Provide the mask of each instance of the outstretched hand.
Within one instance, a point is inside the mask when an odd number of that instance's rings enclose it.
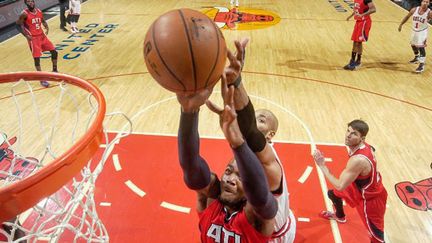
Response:
[[[206,101],[206,104],[210,110],[219,115],[220,119],[220,125],[225,136],[228,141],[233,148],[238,147],[244,143],[244,140],[237,122],[237,114],[234,107],[234,87],[232,86],[228,87],[227,79],[224,73],[222,76],[221,90],[222,96],[224,103],[224,108],[221,108],[209,100]]]
[[[208,88],[195,92],[197,93],[181,93],[183,92],[176,93],[178,102],[179,102],[184,112],[189,113],[197,112],[201,106],[205,103],[209,96],[211,95],[213,87],[209,88]]]
[[[244,65],[245,55],[245,49],[249,41],[249,38],[242,38],[241,40],[237,40],[234,42],[236,47],[236,53],[234,54],[229,50],[228,49],[227,56],[229,60],[230,64],[230,65],[225,68],[224,72],[226,76],[227,80],[227,83],[230,84],[234,83],[235,81],[240,75]]]
[[[313,156],[314,160],[318,166],[324,166],[325,164],[325,158],[323,153],[317,149],[314,153]]]

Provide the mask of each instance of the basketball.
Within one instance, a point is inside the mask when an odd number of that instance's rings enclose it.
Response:
[[[147,68],[152,77],[163,87],[174,92],[186,92],[193,93],[216,84],[224,70],[227,53],[226,43],[222,33],[212,20],[203,13],[189,9],[176,9],[163,14],[154,21],[147,32],[144,43],[144,57]]]

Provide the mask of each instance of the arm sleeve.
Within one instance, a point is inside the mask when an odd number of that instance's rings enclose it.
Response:
[[[199,154],[199,145],[198,122],[198,112],[194,113],[187,113],[181,112],[180,123],[178,133],[178,149],[179,155],[180,165],[183,171],[184,176],[184,180],[186,184],[190,189],[194,190],[198,190],[203,189],[210,184],[211,178],[211,173],[209,168],[206,162]]]
[[[276,200],[269,190],[268,182],[261,164],[257,157],[248,146],[246,142],[240,146],[234,149],[233,149],[241,177],[244,190],[248,201],[252,206],[257,214],[264,219],[271,219],[275,217],[278,207]]]
[[[241,110],[237,110],[237,118],[240,129],[242,134],[246,140],[250,149],[254,152],[260,152],[264,149],[267,142],[264,135],[258,130],[256,121],[255,112],[253,105],[249,99],[248,104]]]

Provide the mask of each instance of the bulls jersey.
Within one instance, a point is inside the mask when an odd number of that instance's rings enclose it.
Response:
[[[368,11],[369,9],[368,4],[373,1],[371,0],[355,0],[354,3],[354,7],[353,9],[355,13],[363,14],[364,13]],[[367,16],[360,17],[356,15],[354,15],[354,19],[357,21],[370,20],[370,15],[365,15]]]
[[[69,6],[70,12],[72,15],[80,15],[81,9],[81,0],[70,0],[69,2]]]
[[[42,26],[43,15],[40,9],[35,8],[33,12],[28,9],[26,9],[22,10],[26,13],[27,17],[24,23],[24,27],[27,34],[31,36],[36,36],[44,34],[44,32]]]
[[[278,211],[275,218],[275,229],[270,242],[277,243],[284,243],[293,242],[295,235],[296,227],[296,223],[295,219],[290,211],[289,204],[289,194],[287,184],[283,167],[277,154],[274,148],[272,143],[268,143],[272,146],[271,147],[282,170],[282,181],[281,185],[282,187],[280,193],[273,193],[278,204]]]
[[[218,200],[214,200],[203,212],[199,213],[199,227],[201,234],[201,243],[212,243],[216,242],[225,243],[261,243],[268,242],[270,238],[261,234],[248,222],[243,208],[239,211],[233,213],[229,215],[222,204]]]
[[[417,7],[413,15],[412,27],[414,31],[419,32],[425,30],[427,30],[428,26],[428,20],[427,22],[429,12],[431,11],[429,8],[422,14],[419,13],[420,9],[420,7]]]

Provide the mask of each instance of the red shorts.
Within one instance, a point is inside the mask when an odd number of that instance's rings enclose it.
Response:
[[[30,49],[31,49],[33,57],[36,58],[41,57],[43,51],[50,51],[55,50],[55,48],[51,41],[45,36],[47,35],[41,34],[43,35],[33,36],[32,37],[31,41],[28,41]]]
[[[373,197],[366,200],[362,199],[359,191],[354,189],[354,186],[350,185],[344,191],[340,191],[334,190],[334,194],[338,197],[342,198],[352,207],[356,208],[363,223],[367,229],[372,242],[384,242],[384,218],[386,207],[387,196],[387,192],[384,190],[378,194]]]
[[[351,40],[355,42],[365,42],[367,41],[369,36],[369,32],[371,28],[372,22],[370,19],[365,19],[367,20],[357,21],[356,21],[352,35]]]

